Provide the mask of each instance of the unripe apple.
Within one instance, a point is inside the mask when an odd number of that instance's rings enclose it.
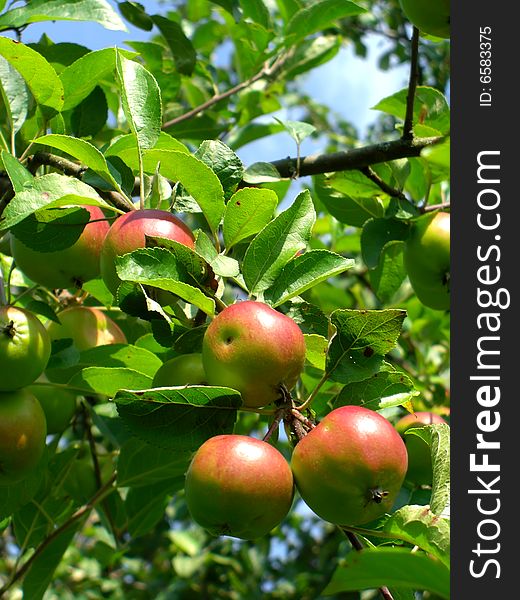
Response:
[[[414,224],[409,239],[405,242],[404,255],[404,264],[411,284],[418,298],[424,305],[437,310],[449,310],[450,306],[450,213],[439,212],[431,216],[423,217]]]
[[[45,385],[39,385],[36,383],[47,383],[48,380],[43,374],[35,384],[28,386],[27,390],[31,392],[38,400],[44,412],[46,420],[48,434],[54,434],[63,432],[69,424],[76,411],[77,403],[77,397],[76,393],[66,389],[55,386]]]
[[[403,482],[407,467],[407,452],[403,441],[390,422],[377,412],[358,406],[343,406],[332,411],[295,446],[291,464],[297,488],[306,504],[321,518],[335,524],[349,526],[359,525],[372,521],[391,509]]]
[[[35,282],[51,289],[62,288],[80,288],[82,284],[97,277],[100,272],[100,254],[103,241],[109,229],[108,221],[99,206],[81,206],[90,213],[90,220],[85,226],[78,240],[71,246],[62,250],[50,252],[40,252],[30,248],[12,235],[11,240],[11,251],[17,266],[25,275]]]
[[[193,519],[213,535],[226,535],[249,540],[264,536],[282,521],[290,509],[294,493],[293,477],[290,467],[281,453],[268,443],[247,436],[237,435],[220,435],[209,439],[198,449],[190,465],[186,475],[185,490],[187,506]]]
[[[127,343],[126,337],[118,325],[103,311],[93,307],[83,306],[71,306],[58,313],[61,325],[53,321],[48,323],[48,332],[51,340],[71,338],[79,351],[108,344]]]
[[[295,385],[304,367],[306,347],[303,334],[299,327],[293,320],[263,303],[252,301],[245,301],[227,307],[211,322],[204,336],[202,356],[208,384],[233,388],[240,392],[244,406],[251,407],[260,407],[271,403],[280,398],[282,384],[290,391]]]
[[[437,37],[446,38],[450,38],[450,0],[400,0],[401,6],[408,20],[420,30],[426,33]]]
[[[22,308],[11,306],[0,306],[0,391],[9,391],[24,387],[34,382],[44,371],[51,354],[51,342],[47,330],[34,314]]]
[[[104,241],[101,253],[101,275],[109,290],[115,295],[121,281],[116,273],[115,258],[146,246],[146,236],[161,237],[176,241],[190,248],[194,248],[194,236],[186,224],[169,212],[161,210],[145,209],[129,212],[119,217],[112,225]]]
[[[6,485],[24,479],[37,465],[41,458],[45,447],[46,431],[45,415],[37,399],[26,389],[20,389],[9,392],[0,392],[0,485]]]
[[[426,425],[438,423],[447,423],[442,417],[434,413],[428,412],[416,412],[402,417],[395,425],[396,429],[403,437],[408,453],[408,467],[406,479],[418,485],[431,485],[433,477],[431,454],[431,450],[427,443],[420,438],[414,435],[405,436],[404,434],[408,429],[422,427]]]
[[[202,356],[199,352],[175,357],[163,363],[155,374],[153,381],[153,387],[171,387],[176,386],[204,384],[207,381],[202,362]]]

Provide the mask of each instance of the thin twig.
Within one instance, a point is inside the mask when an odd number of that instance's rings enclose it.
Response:
[[[96,493],[88,502],[73,513],[62,525],[55,529],[47,536],[30,557],[12,576],[9,580],[7,584],[0,588],[0,597],[11,588],[14,583],[23,577],[33,563],[52,542],[71,526],[91,511],[97,503],[103,499],[113,491],[112,485],[116,479],[116,473]]]
[[[409,140],[413,139],[413,122],[415,95],[418,81],[418,59],[419,37],[419,32],[418,28],[414,27],[413,30],[411,46],[410,71],[406,107],[405,119],[403,129],[402,139]]]
[[[290,55],[291,54],[283,54],[274,61],[272,65],[265,63],[257,73],[248,79],[221,93],[213,96],[209,99],[191,110],[168,121],[162,125],[162,129],[166,129],[170,127],[193,117],[223,100],[238,93],[261,79],[269,77],[273,77]]]
[[[401,191],[392,187],[385,182],[372,168],[368,166],[360,170],[364,175],[378,186],[384,192],[390,196],[405,200],[407,200],[405,194]]]
[[[422,208],[422,212],[424,213],[431,212],[438,210],[445,210],[450,209],[450,202],[443,202],[443,203],[432,205],[427,205]]]

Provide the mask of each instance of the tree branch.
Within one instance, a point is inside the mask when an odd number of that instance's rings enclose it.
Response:
[[[264,63],[263,67],[254,75],[248,79],[221,93],[215,95],[210,99],[189,111],[166,122],[162,125],[162,129],[166,129],[172,126],[189,119],[229,97],[234,95],[253,84],[260,79],[274,77],[276,73],[286,61],[289,57],[291,53],[286,53],[277,58],[271,65]]]
[[[405,194],[401,191],[396,189],[389,185],[370,167],[365,168],[360,170],[366,177],[372,181],[381,188],[381,190],[390,196],[402,199],[407,200]]]
[[[410,140],[413,139],[413,119],[415,95],[418,81],[418,60],[419,38],[419,30],[414,25],[413,30],[411,46],[410,72],[407,96],[406,111],[404,124],[402,138]]]
[[[431,212],[438,210],[443,210],[450,209],[450,202],[446,202],[442,203],[433,205],[427,205],[422,208],[422,212],[424,213]]]
[[[329,154],[313,155],[301,158],[299,176],[306,176],[348,170],[360,170],[374,164],[403,158],[419,156],[423,149],[441,141],[443,137],[431,137],[433,138],[401,139]],[[282,178],[290,178],[295,173],[297,158],[288,158],[271,162]]]

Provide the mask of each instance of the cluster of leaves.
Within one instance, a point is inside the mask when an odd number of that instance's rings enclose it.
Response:
[[[298,147],[305,135],[326,134],[330,126],[320,109],[293,91],[300,75],[329,61],[349,37],[362,53],[366,33],[376,20],[404,35],[405,25],[395,6],[380,19],[386,1],[369,13],[359,2],[279,0],[271,10],[261,1],[226,0],[221,2],[189,1],[166,15],[150,15],[136,2],[118,3],[123,19],[157,35],[149,42],[127,42],[132,51],[109,48],[93,51],[73,43],[54,44],[47,36],[29,45],[0,36],[1,132],[1,228],[36,250],[56,250],[73,244],[86,222],[70,204],[100,206],[110,218],[132,208],[137,194],[143,206],[179,212],[197,235],[195,250],[158,238],[118,260],[117,273],[123,282],[114,299],[99,278],[84,285],[85,303],[107,308],[126,333],[129,343],[78,352],[72,345],[55,343],[49,367],[54,379],[84,395],[81,408],[71,427],[49,442],[41,469],[0,496],[1,570],[22,578],[26,598],[41,598],[49,584],[60,598],[82,598],[98,589],[114,598],[210,597],[315,598],[323,592],[338,598],[347,591],[390,585],[395,599],[412,599],[414,589],[447,598],[449,546],[447,503],[449,484],[447,427],[432,426],[424,430],[434,458],[434,489],[403,488],[396,512],[359,532],[368,548],[355,554],[339,530],[308,515],[301,503],[272,535],[254,544],[209,537],[190,522],[182,497],[184,474],[192,454],[208,436],[232,432],[257,434],[267,429],[269,416],[240,411],[240,394],[228,388],[202,387],[150,390],[154,373],[166,358],[200,350],[206,321],[237,298],[256,297],[292,317],[305,332],[308,364],[294,395],[299,404],[311,397],[313,414],[319,419],[334,407],[355,403],[382,412],[393,420],[410,408],[440,410],[448,406],[449,316],[420,305],[407,280],[401,253],[411,225],[429,207],[446,202],[449,176],[449,107],[438,87],[418,86],[414,108],[414,139],[443,139],[417,154],[390,161],[375,155],[369,169],[329,172],[313,176],[294,200],[286,197],[290,183],[269,163],[244,166],[236,153],[241,146],[280,131],[288,131]],[[0,30],[21,31],[32,22],[58,19],[94,20],[109,29],[123,29],[124,23],[104,0],[33,2],[1,13]],[[62,300],[51,291],[34,285],[1,254],[1,269],[16,302],[53,321]],[[78,442],[88,444],[98,488],[91,498],[71,493],[66,479],[78,456]],[[407,89],[381,100],[375,108],[401,127],[407,112]],[[313,123],[254,122],[259,117],[300,102]],[[432,82],[445,82],[429,58],[439,47],[426,41],[422,55]],[[227,67],[214,66],[213,58],[225,39],[233,43]],[[408,61],[402,37],[391,55]],[[101,462],[112,464],[114,475],[102,478]],[[164,291],[181,300],[167,304],[159,301]],[[279,446],[289,454],[289,442],[280,439]],[[329,148],[338,141],[331,131]]]

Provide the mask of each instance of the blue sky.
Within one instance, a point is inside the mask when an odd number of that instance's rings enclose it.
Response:
[[[407,67],[401,67],[385,72],[378,70],[376,62],[383,49],[381,38],[374,37],[369,40],[369,50],[367,58],[357,58],[350,45],[344,46],[333,60],[317,69],[301,77],[300,82],[304,91],[319,102],[328,106],[343,118],[355,124],[362,140],[367,127],[377,116],[377,112],[371,109],[380,99],[397,91],[406,85],[407,75]],[[108,31],[96,23],[68,22],[33,23],[23,32],[23,42],[37,41],[44,32],[55,42],[70,41],[95,49],[111,46],[125,47],[125,40],[148,40],[152,32],[146,32],[127,23],[128,32]],[[296,154],[295,144],[288,134],[280,133],[245,146],[237,152],[246,166],[257,161],[270,161]],[[323,152],[322,140],[306,139],[302,144],[301,155]],[[163,5],[159,2],[145,0],[144,4],[150,14],[156,13],[164,13],[168,5]],[[274,115],[281,119],[298,119],[299,115],[296,109],[280,111]],[[260,120],[269,121],[273,120],[273,115],[267,115]],[[117,4],[114,0],[107,0],[116,8]]]

